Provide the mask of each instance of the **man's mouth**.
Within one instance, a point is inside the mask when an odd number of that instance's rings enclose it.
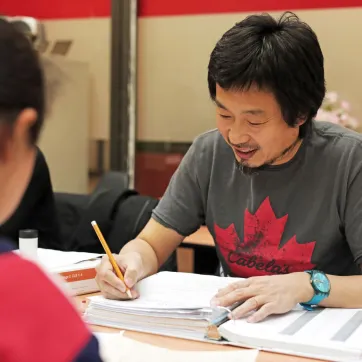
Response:
[[[258,149],[238,149],[234,148],[234,150],[236,154],[239,158],[243,160],[247,160],[254,156]]]

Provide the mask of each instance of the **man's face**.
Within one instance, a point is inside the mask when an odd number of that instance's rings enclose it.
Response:
[[[281,110],[277,102],[272,93],[254,89],[246,91],[225,90],[217,85],[215,102],[217,107],[216,111],[217,115],[217,127],[227,143],[231,146],[237,160],[241,165],[253,168],[259,167],[265,164],[279,164],[287,162],[294,156],[299,145],[295,143],[298,137],[299,131],[299,126],[293,128],[287,125],[282,116]]]

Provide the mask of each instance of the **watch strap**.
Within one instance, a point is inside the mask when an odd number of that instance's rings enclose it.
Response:
[[[327,294],[325,293],[320,293],[316,294],[315,292],[315,294],[312,298],[312,299],[305,303],[302,304],[313,305],[318,305],[322,300],[326,298]]]
[[[308,310],[312,310],[316,308],[321,301],[325,299],[328,295],[328,293],[325,293],[317,292],[313,286],[312,284],[312,286],[314,290],[314,296],[309,301],[304,303],[300,303],[301,306]],[[313,278],[313,274],[314,274],[313,270],[307,270],[306,272],[311,275],[311,279]]]

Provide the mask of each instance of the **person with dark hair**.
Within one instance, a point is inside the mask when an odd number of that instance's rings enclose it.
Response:
[[[48,171],[43,157],[35,145],[42,127],[44,116],[44,82],[40,62],[28,39],[11,24],[0,18],[0,201],[0,221],[3,231],[17,239],[15,227],[34,227],[42,230],[42,223],[50,222],[45,228],[52,227],[52,223],[47,212],[52,212],[52,208],[47,208],[46,204],[51,205],[50,194],[51,186]],[[59,362],[101,362],[97,339],[90,332],[73,306],[57,285],[36,265],[13,252],[13,244],[2,236],[0,240],[0,283],[1,297],[0,320],[1,329],[0,336],[0,362],[46,361]],[[42,185],[49,189],[44,194]]]
[[[325,95],[324,59],[317,37],[311,28],[292,13],[286,12],[278,20],[267,14],[248,16],[225,33],[217,43],[211,54],[208,69],[208,82],[210,95],[216,107],[217,129],[207,132],[196,138],[171,180],[165,194],[153,213],[152,218],[138,237],[127,244],[117,257],[118,263],[125,271],[125,284],[132,289],[137,281],[155,272],[184,239],[205,223],[213,236],[223,275],[245,278],[216,293],[211,303],[216,305],[225,306],[241,303],[232,313],[235,318],[247,316],[250,322],[260,321],[269,315],[288,312],[298,303],[310,311],[317,306],[349,308],[362,308],[362,135],[337,125],[313,120]],[[97,280],[103,294],[109,298],[126,298],[124,285],[114,274],[109,260],[105,257],[98,269]]]
[[[0,53],[5,55],[0,59],[0,118],[2,122],[2,130],[0,134],[0,189],[2,190],[0,198],[3,207],[0,211],[1,220],[0,235],[11,238],[15,243],[18,239],[18,234],[20,229],[37,229],[39,234],[39,246],[45,248],[60,249],[61,247],[52,185],[48,167],[45,158],[40,149],[36,146],[45,116],[45,106],[43,82],[43,75],[38,58],[35,53],[24,52],[31,46],[29,41],[25,36],[14,38],[14,41],[9,40],[10,32],[6,20],[1,20],[1,25],[4,29],[0,34]],[[16,30],[11,30],[14,35]],[[19,56],[22,51],[23,55]]]

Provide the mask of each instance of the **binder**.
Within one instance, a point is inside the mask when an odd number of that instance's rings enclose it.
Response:
[[[237,320],[229,319],[228,314],[239,305],[224,309],[210,307],[210,301],[220,288],[234,282],[236,278],[229,278],[183,273],[161,272],[140,282],[137,287],[140,295],[140,299],[129,301],[121,301],[107,300],[101,296],[90,297],[89,302],[84,318],[89,323],[122,329],[131,330],[214,343],[231,345],[332,361],[348,361],[354,359],[362,359],[362,309],[339,309],[319,308],[310,312],[297,305],[291,312],[281,315],[273,315],[258,323],[248,323],[245,318]]]

